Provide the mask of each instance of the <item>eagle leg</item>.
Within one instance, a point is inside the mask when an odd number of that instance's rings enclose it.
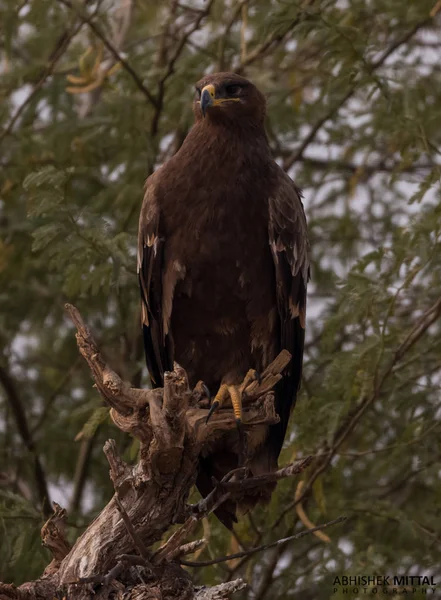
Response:
[[[239,442],[238,466],[243,467],[247,461],[247,440],[242,421],[242,396],[243,390],[249,384],[244,380],[240,386],[231,385],[227,387],[230,395],[236,420],[237,430],[238,428]]]
[[[219,409],[229,396],[229,390],[227,384],[222,384],[219,389],[215,397],[211,406],[207,417],[206,422],[207,424],[213,413]]]
[[[234,413],[238,427],[242,421],[242,391],[241,386],[230,385],[228,387],[228,391],[231,398]]]

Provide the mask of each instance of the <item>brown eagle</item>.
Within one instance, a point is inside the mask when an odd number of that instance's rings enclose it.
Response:
[[[292,359],[275,391],[280,423],[255,430],[248,440],[251,472],[255,475],[276,469],[290,414],[300,384],[304,341],[307,279],[309,275],[309,250],[306,222],[299,189],[272,158],[264,126],[266,103],[264,96],[251,82],[233,73],[206,75],[197,85],[194,106],[195,123],[178,152],[165,164],[148,178],[139,222],[138,267],[142,301],[142,319],[147,366],[154,386],[162,386],[164,371],[172,370],[174,360],[186,369],[191,387],[202,379],[214,398],[214,408],[230,397],[237,417],[241,418],[241,385],[250,367],[259,373],[285,348],[291,353]],[[209,454],[200,459],[197,486],[205,497],[212,488],[212,477],[219,479],[238,465],[238,433],[234,432],[230,440],[212,448]],[[227,527],[232,527],[237,507],[231,503],[221,507],[216,514]],[[272,486],[267,493],[243,499],[242,510],[271,497]]]

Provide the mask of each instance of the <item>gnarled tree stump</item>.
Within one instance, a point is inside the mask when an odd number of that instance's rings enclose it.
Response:
[[[199,406],[198,395],[189,389],[186,372],[176,363],[173,371],[165,375],[163,389],[147,390],[131,388],[105,362],[89,330],[74,307],[68,304],[66,308],[77,329],[77,340],[80,352],[90,367],[96,386],[104,400],[111,408],[111,417],[117,427],[139,439],[141,444],[138,463],[132,468],[117,455],[115,443],[110,439],[104,446],[115,491],[113,498],[71,548],[64,536],[65,511],[54,504],[54,514],[42,529],[43,543],[52,551],[53,559],[40,580],[17,587],[0,583],[0,598],[14,598],[22,600],[66,597],[70,599],[97,598],[123,598],[127,600],[203,600],[228,598],[246,585],[241,579],[211,588],[195,588],[188,572],[179,565],[180,558],[195,551],[204,541],[187,542],[198,522],[228,498],[239,498],[243,491],[302,471],[310,462],[306,459],[270,475],[246,479],[246,468],[238,469],[225,477],[209,496],[194,506],[187,505],[189,493],[196,480],[198,459],[207,444],[234,429],[236,424],[232,409],[223,409],[214,414],[207,425],[208,409]],[[244,408],[244,434],[257,425],[277,423],[278,417],[275,412],[272,389],[290,358],[289,352],[283,351],[262,375],[261,381],[252,383],[247,389],[247,402]],[[181,525],[155,553],[150,549],[175,524]]]

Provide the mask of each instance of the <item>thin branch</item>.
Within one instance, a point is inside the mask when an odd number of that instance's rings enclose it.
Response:
[[[234,71],[240,74],[244,71],[247,66],[266,55],[268,51],[283,42],[286,37],[302,20],[308,16],[305,11],[301,10],[296,18],[291,22],[289,26],[282,29],[280,27],[274,30],[268,35],[264,41],[251,51],[247,55],[236,67]],[[316,0],[304,0],[302,7],[302,9],[313,4]]]
[[[301,159],[305,150],[314,140],[318,132],[342,107],[356,92],[360,82],[357,81],[352,84],[343,97],[338,100],[327,112],[324,116],[320,118],[312,128],[310,132],[303,141],[297,150],[292,153],[284,162],[283,167],[287,172],[295,163]],[[390,55],[407,42],[422,28],[428,24],[432,19],[429,17],[418,23],[408,32],[392,44],[377,60],[366,66],[366,70],[372,75],[378,68],[382,66]]]
[[[0,142],[7,136],[10,134],[14,126],[26,108],[36,96],[50,75],[52,74],[55,67],[58,62],[64,54],[73,38],[74,38],[81,28],[83,24],[82,23],[72,26],[70,31],[65,33],[56,44],[56,49],[51,53],[51,57],[49,63],[43,72],[40,79],[34,86],[30,94],[18,108],[6,127],[0,135]]]
[[[204,10],[200,11],[192,26],[181,38],[178,43],[174,53],[168,62],[165,72],[159,82],[156,102],[155,107],[156,109],[152,119],[150,131],[151,135],[154,136],[158,133],[159,121],[162,111],[165,92],[165,84],[169,77],[173,74],[176,62],[180,56],[189,38],[194,32],[198,30],[203,19],[210,13],[214,0],[209,0]]]
[[[112,43],[107,38],[95,22],[87,16],[79,12],[70,0],[58,0],[58,2],[73,10],[83,23],[87,24],[94,33],[102,42],[115,59],[130,75],[138,88],[156,109],[158,105],[158,102],[146,87],[137,73],[133,68],[121,55]]]
[[[385,382],[392,373],[395,366],[417,342],[427,330],[441,315],[441,296],[422,316],[413,327],[397,349],[389,364],[383,373],[371,395],[363,398],[359,404],[347,415],[345,420],[334,436],[334,440],[331,448],[324,448],[317,460],[317,466],[307,482],[301,496],[288,504],[273,524],[272,528],[276,527],[280,524],[287,513],[304,500],[309,493],[315,480],[325,471],[341,446],[352,432],[367,410],[380,396]]]
[[[240,0],[237,4],[229,20],[226,25],[223,33],[219,40],[219,44],[218,53],[219,57],[218,64],[218,71],[222,71],[226,70],[224,58],[226,42],[231,29],[235,22],[238,18],[241,12],[243,5],[249,1],[247,0]]]
[[[244,63],[246,59],[247,53],[247,41],[246,37],[248,24],[248,0],[246,0],[241,7],[241,13],[242,17],[241,32],[240,44],[241,52],[241,62]]]
[[[147,549],[140,538],[137,534],[123,505],[118,495],[117,489],[116,491],[115,498],[116,503],[119,511],[126,527],[128,533],[139,552],[141,557],[146,561],[149,559],[150,555]]]
[[[19,434],[28,452],[33,456],[34,462],[34,475],[38,496],[44,515],[48,517],[51,513],[49,494],[45,473],[38,455],[35,443],[30,432],[28,423],[21,399],[14,381],[10,375],[4,367],[0,365],[0,382],[4,389],[6,397],[14,417]]]
[[[317,158],[301,156],[299,160],[305,165],[318,169],[347,171],[349,173],[359,173],[359,181],[365,181],[370,176],[379,172],[392,173],[396,172],[405,173],[413,173],[418,171],[433,170],[435,163],[420,164],[416,163],[402,168],[399,162],[394,162],[389,164],[384,159],[375,164],[356,164],[340,160],[326,160]],[[275,154],[290,156],[289,152],[278,149]]]
[[[247,584],[241,579],[236,579],[236,580],[220,584],[211,588],[207,588],[204,586],[200,589],[196,591],[195,600],[229,600],[235,592],[239,591],[247,587]]]
[[[336,519],[321,525],[300,532],[294,535],[266,544],[255,547],[248,550],[210,560],[211,561],[201,561],[193,562],[180,559],[180,563],[185,566],[196,567],[204,567],[255,554],[274,547],[284,545],[294,540],[299,539],[305,536],[343,522],[347,520],[346,516],[341,516]]]
[[[73,482],[73,490],[70,502],[69,513],[75,513],[81,508],[81,501],[86,483],[87,473],[90,466],[90,461],[93,448],[96,439],[97,429],[92,436],[86,439],[81,440],[75,471]]]
[[[75,360],[67,371],[65,371],[65,365],[59,367],[64,369],[64,374],[59,384],[53,390],[46,402],[43,410],[37,421],[33,427],[31,431],[32,437],[42,428],[45,423],[47,417],[55,401],[60,393],[67,384],[71,379],[73,374],[80,364],[81,358],[79,355]]]

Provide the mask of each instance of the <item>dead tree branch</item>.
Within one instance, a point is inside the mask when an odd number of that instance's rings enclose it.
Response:
[[[122,380],[106,363],[90,331],[75,307],[66,304],[66,309],[77,330],[76,336],[79,350],[90,368],[96,387],[103,399],[111,408],[111,416],[116,426],[140,440],[139,462],[134,466],[128,465],[119,457],[115,441],[109,440],[104,447],[115,492],[113,498],[71,548],[64,535],[65,511],[54,503],[54,514],[42,529],[43,542],[51,551],[53,558],[42,579],[18,587],[0,584],[0,599],[32,600],[53,597],[60,593],[73,600],[91,598],[106,599],[112,596],[142,600],[153,599],[200,600],[228,598],[246,585],[239,579],[211,588],[195,588],[188,572],[182,569],[183,557],[194,552],[204,544],[205,540],[190,540],[199,522],[228,499],[238,500],[251,489],[300,473],[310,464],[309,457],[270,474],[247,478],[247,468],[238,468],[223,478],[209,496],[193,506],[186,502],[197,475],[199,457],[206,447],[237,428],[232,408],[222,408],[206,423],[208,408],[200,405],[198,392],[190,390],[185,371],[176,363],[173,372],[165,373],[163,389],[147,390],[133,388]],[[246,388],[243,424],[245,435],[256,425],[277,423],[272,389],[290,359],[289,353],[284,350],[263,373],[260,382],[255,381]],[[151,549],[152,545],[163,539],[170,526],[181,524],[154,553]],[[292,539],[308,534],[308,530],[295,535]],[[258,552],[260,548],[253,548],[250,552]]]
[[[251,549],[239,552],[207,561],[201,561],[195,562],[183,560],[179,561],[184,565],[194,567],[203,567],[212,565],[255,554],[274,547],[282,546],[294,540],[299,539],[305,536],[322,530],[328,527],[344,522],[347,517],[341,517],[321,525],[302,531],[294,535],[276,541],[271,543],[261,545]]]

